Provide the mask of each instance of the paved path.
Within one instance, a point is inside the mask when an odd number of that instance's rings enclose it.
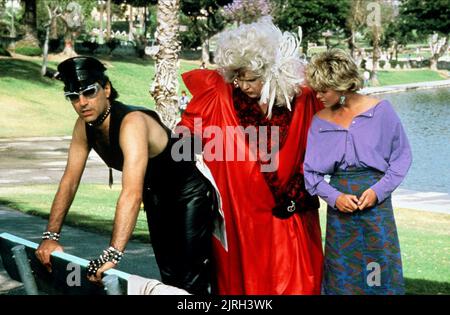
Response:
[[[14,186],[26,184],[51,184],[58,183],[64,171],[71,137],[43,137],[41,138],[30,138],[0,139],[0,187],[5,186]],[[87,162],[85,171],[83,175],[82,181],[89,183],[102,183],[107,184],[109,177],[108,168],[96,153],[92,150]],[[115,182],[120,182],[121,178],[121,173],[114,170],[113,175]]]
[[[423,192],[415,191],[404,189],[398,188],[393,194],[392,198],[393,202],[393,206],[397,208],[406,208],[420,210],[443,213],[450,214],[450,195],[446,193],[436,192]]]

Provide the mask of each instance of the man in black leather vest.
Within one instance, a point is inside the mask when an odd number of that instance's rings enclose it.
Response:
[[[66,168],[53,202],[48,225],[36,254],[42,263],[51,271],[50,255],[54,250],[64,250],[58,242],[64,219],[75,196],[90,150],[94,149],[108,166],[122,171],[122,190],[117,203],[111,242],[98,259],[91,260],[88,267],[88,279],[94,282],[100,282],[103,272],[116,266],[124,254],[125,247],[134,229],[141,203],[143,202],[146,210],[154,252],[164,283],[182,288],[194,294],[206,294],[210,292],[210,246],[215,193],[211,185],[195,166],[195,161],[174,161],[170,150],[175,141],[170,131],[160,120],[156,113],[148,109],[124,105],[116,100],[118,94],[105,74],[106,67],[96,59],[89,57],[75,57],[64,61],[58,67],[57,77],[64,82],[64,93],[79,116],[74,127]]]

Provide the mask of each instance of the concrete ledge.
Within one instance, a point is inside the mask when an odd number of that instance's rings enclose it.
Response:
[[[429,89],[435,88],[450,87],[450,80],[441,80],[439,81],[423,82],[403,84],[386,86],[376,87],[366,87],[359,92],[362,94],[370,95],[388,93],[402,92],[410,90],[414,90]]]

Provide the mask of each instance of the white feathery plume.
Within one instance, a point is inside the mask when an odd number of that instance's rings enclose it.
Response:
[[[274,62],[270,68],[266,70],[265,80],[261,93],[260,104],[267,104],[268,106],[267,116],[270,118],[272,113],[273,106],[285,106],[291,111],[291,102],[297,90],[296,86],[300,85],[303,81],[303,77],[300,69],[291,69],[299,65],[299,58],[298,54],[299,42],[293,34],[285,31],[283,34],[277,29],[280,34],[279,45],[275,55]],[[275,104],[275,101],[277,101],[282,104]]]

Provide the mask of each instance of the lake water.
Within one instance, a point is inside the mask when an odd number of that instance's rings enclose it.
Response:
[[[442,88],[436,89],[377,95],[375,97],[385,99],[390,101],[400,117],[404,126],[412,148],[413,156],[413,163],[406,178],[400,187],[406,189],[418,191],[428,191],[441,192],[450,194],[450,88]]]

